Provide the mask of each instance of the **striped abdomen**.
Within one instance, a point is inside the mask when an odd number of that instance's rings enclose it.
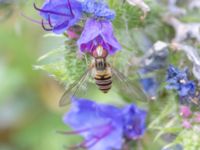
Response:
[[[95,78],[94,78],[96,82],[96,84],[103,93],[107,93],[111,88],[112,84],[112,79],[111,75],[107,74],[103,75],[100,75],[96,74]]]

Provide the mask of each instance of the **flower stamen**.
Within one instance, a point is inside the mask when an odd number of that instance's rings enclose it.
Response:
[[[34,23],[42,25],[40,24],[42,24],[41,21],[36,20],[32,18],[31,18],[23,13],[21,13],[21,16],[30,21]],[[50,23],[44,22],[43,23],[47,25]]]
[[[112,129],[110,125],[109,128],[106,128],[108,129],[104,131],[101,135],[102,136],[95,136],[92,138],[88,140],[86,140],[79,144],[78,146],[70,147],[70,150],[76,150],[80,148],[82,148],[86,149],[87,147],[87,149],[92,147],[96,144],[101,140],[103,139],[110,134],[112,130],[110,129]]]
[[[107,127],[111,128],[111,123],[107,123],[107,124],[97,126],[83,129],[78,130],[74,131],[57,131],[57,133],[64,134],[78,134],[89,131],[94,129],[103,128],[109,128]]]
[[[50,15],[48,15],[48,22],[51,28],[53,28],[53,26],[51,20]]]
[[[102,133],[99,135],[94,135],[92,138],[85,140],[81,143],[76,146],[68,147],[68,149],[72,150],[76,150],[80,148],[88,148],[92,147],[96,144],[101,140],[107,136],[112,132],[113,126],[112,128],[110,121],[109,123],[102,125],[90,128],[87,128],[76,131],[71,131],[67,132],[63,131],[57,131],[58,133],[65,134],[79,134],[84,132],[88,132],[88,131],[101,128],[102,131],[103,129],[103,133]]]
[[[49,29],[45,27],[43,18],[42,21],[42,26],[45,31],[52,31],[54,29],[50,28]]]

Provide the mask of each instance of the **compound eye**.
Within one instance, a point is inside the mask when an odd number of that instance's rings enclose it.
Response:
[[[103,57],[103,58],[107,56],[108,55],[107,50],[103,49],[103,47],[102,46],[98,46],[93,52],[93,54],[92,52],[93,57],[97,58],[98,57]]]

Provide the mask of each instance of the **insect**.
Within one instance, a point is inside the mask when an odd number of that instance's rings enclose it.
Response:
[[[111,66],[107,61],[106,58],[108,54],[108,52],[100,45],[93,51],[92,55],[93,59],[91,64],[82,76],[69,87],[65,92],[61,98],[59,102],[59,106],[64,106],[68,104],[68,101],[70,93],[73,91],[72,95],[70,96],[74,96],[81,86],[86,80],[89,74],[90,75],[91,75],[93,79],[94,79],[97,86],[103,93],[108,93],[112,86],[112,81],[113,77],[116,77],[121,83],[125,83],[127,88],[126,90],[131,90],[134,94],[134,91],[136,95],[137,92],[132,90],[131,89],[127,83],[126,78],[122,73],[112,67]]]

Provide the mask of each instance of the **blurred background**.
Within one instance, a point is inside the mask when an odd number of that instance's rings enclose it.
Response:
[[[33,70],[33,65],[36,64],[37,58],[50,50],[60,42],[53,39],[43,37],[44,33],[41,27],[25,18],[20,14],[22,13],[33,18],[38,15],[33,8],[33,1],[1,0],[0,1],[0,150],[43,150],[47,149],[49,150],[62,149],[63,144],[67,138],[56,133],[56,130],[64,128],[61,117],[63,113],[59,112],[61,110],[58,106],[58,101],[64,90],[59,86],[57,82],[44,73],[40,71]]]

